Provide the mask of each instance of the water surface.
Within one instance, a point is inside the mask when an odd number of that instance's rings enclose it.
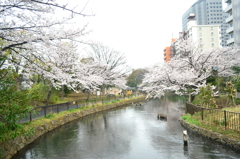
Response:
[[[140,106],[133,106],[123,107],[107,111],[94,114],[80,119],[63,126],[43,136],[25,149],[16,155],[14,158],[31,159],[175,159],[188,158],[203,159],[201,158],[208,159],[230,158],[234,159],[240,157],[240,152],[232,150],[223,145],[206,139],[199,135],[189,132],[189,143],[187,147],[183,146],[182,133],[183,129],[178,120],[179,116],[184,112],[184,104],[183,99],[176,96],[171,96],[160,100],[152,100]],[[157,120],[157,113],[163,113],[169,115],[167,120]]]

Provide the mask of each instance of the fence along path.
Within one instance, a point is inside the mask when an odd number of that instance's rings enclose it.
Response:
[[[216,109],[206,108],[194,105],[195,104],[190,103],[186,103],[185,113],[187,114],[188,113],[192,115],[196,116],[202,120],[203,122],[215,125],[220,126],[225,128],[225,130],[229,129],[234,130],[240,132],[240,113],[225,111],[227,110]]]
[[[109,96],[104,98],[103,97],[97,98],[91,98],[88,102],[86,99],[82,99],[73,101],[70,102],[57,104],[45,106],[39,106],[34,108],[34,111],[35,109],[36,113],[31,113],[25,118],[24,118],[20,121],[19,121],[20,123],[24,122],[31,121],[34,119],[39,118],[45,116],[46,116],[51,113],[57,113],[71,109],[75,109],[80,108],[86,106],[90,103],[92,104],[96,104],[97,102],[101,102],[102,104],[106,102],[109,102],[113,100],[125,98],[129,98],[132,96],[119,97],[113,96]]]

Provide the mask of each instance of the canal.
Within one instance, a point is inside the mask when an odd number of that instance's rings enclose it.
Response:
[[[240,152],[232,150],[225,146],[207,139],[199,135],[189,132],[189,143],[187,147],[183,145],[182,134],[183,128],[178,121],[179,116],[184,112],[184,100],[177,96],[170,96],[168,97],[164,97],[160,100],[152,100],[140,106],[132,105],[90,115],[65,125],[41,137],[12,158],[14,159],[97,159],[176,159],[187,158],[192,159],[209,159],[230,158],[232,159],[239,158]],[[168,114],[168,120],[157,120],[157,114],[159,113]]]

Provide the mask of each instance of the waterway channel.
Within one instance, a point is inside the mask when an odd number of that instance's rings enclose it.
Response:
[[[188,147],[183,145],[182,132],[184,129],[179,122],[178,119],[184,111],[184,100],[177,96],[170,96],[160,99],[162,100],[152,100],[141,105],[133,105],[93,114],[72,122],[54,130],[41,137],[12,158],[14,159],[97,159],[179,159],[186,158],[193,159],[212,159],[227,158],[234,159],[240,157],[240,152],[231,149],[214,141],[211,141],[201,136],[188,131],[189,139]],[[158,113],[168,114],[168,120],[158,120],[157,117]]]

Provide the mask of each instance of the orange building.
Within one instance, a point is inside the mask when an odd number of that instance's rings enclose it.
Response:
[[[169,62],[171,58],[171,47],[165,47],[164,52],[164,62]]]
[[[173,56],[173,55],[172,51],[171,46],[167,46],[169,47],[165,47],[164,52],[164,62],[169,62]],[[171,40],[171,44],[175,42],[177,39],[176,38],[172,38]]]

